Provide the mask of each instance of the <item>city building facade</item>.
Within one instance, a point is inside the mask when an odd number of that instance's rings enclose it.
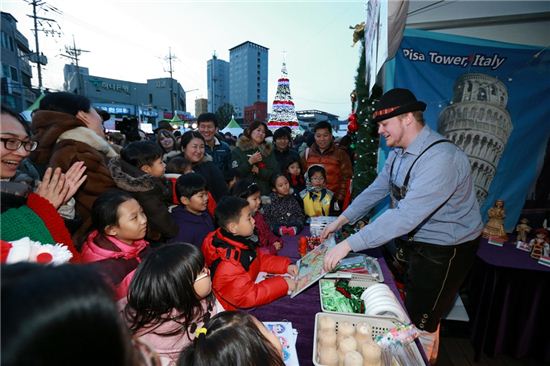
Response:
[[[242,127],[247,128],[252,122],[257,121],[267,122],[267,102],[256,102],[250,106],[246,106],[244,109],[244,115]]]
[[[31,85],[32,73],[32,69],[28,59],[37,56],[30,51],[28,40],[17,29],[17,20],[10,14],[5,12],[1,12],[1,88],[2,102],[18,112],[22,111],[30,106],[36,98]]]
[[[195,100],[195,116],[197,117],[201,114],[209,112],[208,111],[208,99],[204,98],[199,98]]]
[[[249,41],[247,41],[230,49],[229,76],[229,102],[233,105],[235,112],[235,118],[240,119],[244,118],[244,111],[246,106],[252,106],[256,102],[267,102],[268,59],[268,48]]]
[[[328,121],[332,126],[334,131],[339,131],[341,122],[338,120],[338,116],[325,112],[317,110],[302,110],[300,111],[296,111],[296,113],[300,127],[306,130],[311,130],[316,123],[323,121]]]
[[[229,102],[229,75],[230,71],[229,62],[219,59],[214,53],[213,58],[207,61],[207,80],[208,102],[208,112],[214,113],[224,104]]]
[[[106,110],[115,118],[130,117],[138,117],[141,121],[154,124],[164,118],[172,118],[174,110],[179,116],[186,115],[186,98],[184,89],[177,80],[169,78],[148,79],[145,84],[128,81],[106,78],[89,74],[86,68],[81,67],[77,69],[75,65],[65,65],[64,73],[65,77],[65,90],[83,95],[92,101],[93,106]]]

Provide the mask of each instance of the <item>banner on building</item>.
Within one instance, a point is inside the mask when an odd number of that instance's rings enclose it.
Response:
[[[426,123],[452,141],[465,151],[470,160],[476,193],[484,219],[488,210],[498,198],[504,200],[506,212],[505,226],[508,231],[512,231],[518,220],[528,193],[532,190],[543,163],[545,151],[550,134],[550,108],[547,102],[550,95],[550,84],[547,79],[550,74],[550,54],[540,48],[416,30],[407,30],[394,60],[387,66],[386,85],[387,89],[395,87],[407,88],[413,91],[418,99],[428,103],[425,115]]]

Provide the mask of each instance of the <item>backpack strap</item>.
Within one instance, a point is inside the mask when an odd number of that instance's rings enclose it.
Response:
[[[221,254],[217,259],[212,262],[210,269],[212,279],[219,264],[223,261],[232,261],[240,263],[247,273],[254,259],[256,259],[256,254],[254,250],[244,250],[244,254],[242,249],[236,248],[224,241],[231,239],[223,238],[217,238],[215,234],[212,240],[212,245],[217,248],[222,249],[217,252]]]

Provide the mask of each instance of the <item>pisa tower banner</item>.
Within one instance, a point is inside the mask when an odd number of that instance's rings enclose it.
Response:
[[[470,159],[476,194],[485,220],[489,209],[497,199],[504,199],[507,214],[505,225],[507,231],[512,231],[518,221],[527,196],[533,189],[543,164],[545,151],[550,135],[550,51],[539,47],[519,45],[417,30],[406,30],[403,40],[395,58],[387,68],[386,88],[400,87],[412,90],[419,99],[428,104],[424,116],[427,124],[464,150]]]

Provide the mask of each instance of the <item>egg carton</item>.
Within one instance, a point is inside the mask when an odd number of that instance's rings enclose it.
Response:
[[[367,316],[344,315],[340,314],[331,314],[319,312],[315,317],[315,322],[313,342],[313,350],[312,361],[315,366],[324,366],[323,364],[319,363],[318,356],[317,338],[319,329],[318,327],[319,319],[324,316],[328,316],[334,319],[336,323],[336,332],[338,335],[338,324],[346,321],[350,323],[355,327],[359,323],[366,323],[371,326],[373,341],[376,336],[383,336],[391,329],[403,324],[398,319],[392,318],[375,317]],[[415,362],[414,365],[426,365],[416,343],[414,342],[409,345],[412,351]]]

